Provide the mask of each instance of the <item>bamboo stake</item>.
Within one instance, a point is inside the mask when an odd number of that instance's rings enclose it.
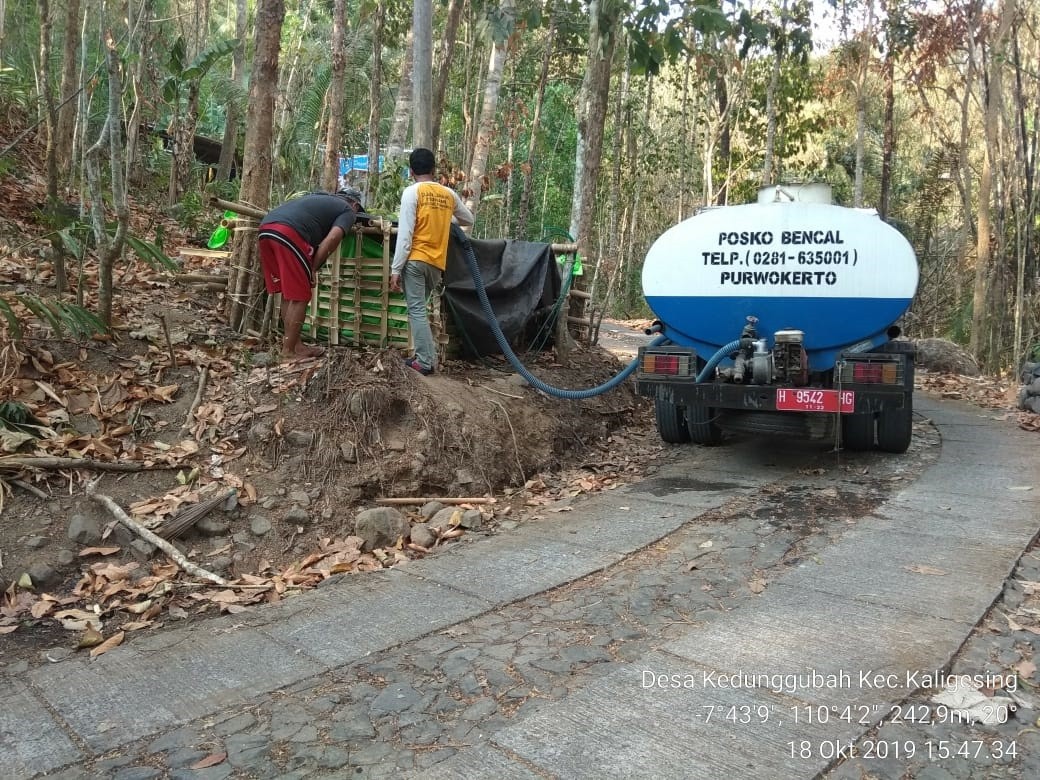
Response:
[[[267,211],[243,203],[228,201],[215,197],[211,197],[209,203],[211,207],[218,208],[227,211],[232,211],[236,213],[261,219],[266,215]]]
[[[227,581],[219,576],[200,567],[190,561],[174,546],[128,516],[112,498],[96,492],[96,480],[88,483],[86,491],[89,498],[107,508],[118,521],[149,543],[160,549],[183,570],[192,575],[222,586],[227,585]]]
[[[453,505],[469,503],[471,504],[486,505],[495,503],[496,499],[489,497],[462,497],[458,498],[448,497],[415,497],[403,498],[388,498],[378,499],[374,502],[379,505],[390,506],[423,504],[434,501],[448,505]]]

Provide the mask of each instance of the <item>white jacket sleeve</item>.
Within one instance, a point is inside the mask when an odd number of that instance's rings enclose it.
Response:
[[[398,230],[394,257],[391,269],[391,274],[401,274],[406,263],[411,249],[413,233],[415,226],[417,202],[417,185],[410,185],[403,191],[399,212]]]
[[[471,211],[464,203],[458,193],[451,189],[455,202],[454,217],[458,224],[464,227],[473,225],[475,220],[474,214]]]

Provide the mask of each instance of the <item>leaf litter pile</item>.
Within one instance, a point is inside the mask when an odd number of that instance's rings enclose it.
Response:
[[[400,565],[472,533],[460,524],[461,513],[478,511],[480,532],[565,498],[615,488],[639,476],[661,447],[651,429],[645,404],[628,389],[584,402],[562,402],[540,394],[496,366],[449,363],[444,372],[425,379],[406,369],[395,351],[342,350],[320,359],[277,365],[255,358],[256,340],[233,338],[196,311],[170,309],[171,339],[143,313],[125,327],[132,337],[93,343],[59,341],[42,329],[20,344],[19,360],[0,391],[0,399],[23,411],[21,423],[7,426],[0,461],[0,634],[70,646],[96,656],[126,641],[127,635],[204,614],[231,613],[294,596],[333,576]],[[473,502],[457,501],[439,526],[412,505],[398,507],[410,525],[426,520],[432,534],[421,546],[404,535],[377,547],[354,534],[354,511],[393,496],[473,497]],[[84,496],[86,484],[100,475],[100,488],[136,522],[174,544],[183,557],[202,570],[218,569],[224,586],[198,579],[143,542]],[[579,350],[565,369],[546,355],[527,359],[537,373],[566,388],[598,384],[619,370],[615,359],[599,350]],[[71,515],[90,514],[102,529],[98,539],[77,546],[63,539]],[[253,539],[247,529],[260,512],[275,526],[269,534]],[[202,515],[217,516],[218,531],[207,537],[193,527]],[[62,542],[71,561],[54,562],[52,549]],[[58,571],[48,578],[30,566],[35,559]]]

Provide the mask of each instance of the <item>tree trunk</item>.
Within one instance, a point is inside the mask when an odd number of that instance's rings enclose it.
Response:
[[[43,100],[44,119],[43,128],[45,148],[46,187],[47,197],[46,209],[52,219],[52,230],[62,227],[57,217],[58,193],[58,170],[56,138],[58,115],[54,94],[51,67],[51,36],[52,26],[49,0],[37,0],[40,25],[39,48],[41,93]],[[63,244],[57,235],[51,235],[51,259],[55,276],[56,290],[59,296],[65,293],[68,285]]]
[[[273,149],[273,159],[277,159],[282,152],[283,140],[291,123],[290,116],[292,106],[296,104],[294,87],[304,40],[309,36],[311,21],[311,8],[312,0],[300,0],[299,16],[302,20],[299,37],[294,43],[291,60],[284,87],[281,91],[277,91],[275,96],[279,120],[275,128],[276,134]],[[285,0],[281,0],[284,7]]]
[[[882,0],[882,10],[886,15],[887,39],[882,73],[884,93],[884,105],[882,159],[878,213],[883,220],[889,216],[892,182],[892,170],[895,148],[894,106],[895,102],[894,87],[894,71],[896,54],[894,41],[895,31],[895,23],[892,17],[891,0]]]
[[[239,118],[241,114],[240,106],[237,101],[231,100],[226,108],[224,133],[216,175],[217,182],[229,181],[232,168],[236,163]],[[245,89],[245,47],[248,12],[246,0],[235,0],[236,10],[235,36],[237,43],[232,55],[231,79],[241,89]],[[241,177],[241,171],[237,172]]]
[[[1003,101],[1003,69],[1006,58],[1007,37],[1016,12],[1015,0],[1004,0],[989,59],[989,88],[985,103],[985,147],[979,184],[977,252],[973,294],[973,308],[970,350],[983,367],[992,371],[998,368],[999,360],[993,336],[996,320],[994,313],[988,305],[993,263],[993,239],[1000,243],[1000,236],[991,236],[992,202],[993,189],[992,180],[994,170],[1000,166],[999,134]]]
[[[247,115],[240,200],[264,209],[269,206],[272,169],[273,116],[279,73],[280,39],[285,10],[284,0],[259,0],[256,13],[254,49]],[[227,306],[230,324],[241,331],[253,327],[262,316],[263,308],[261,301],[247,298],[250,289],[257,289],[260,275],[257,267],[256,242],[253,235],[246,233],[234,244],[228,288]]]
[[[556,23],[555,3],[550,10],[551,15],[545,41],[545,51],[542,60],[533,115],[529,129],[529,136],[526,162],[521,164],[523,179],[517,226],[517,239],[527,239],[528,224],[535,163],[535,153],[541,122],[541,118],[548,78],[549,68],[554,50]]]
[[[113,268],[116,259],[121,255],[129,221],[129,212],[124,176],[123,143],[122,88],[118,58],[113,39],[106,39],[108,74],[108,103],[106,119],[98,140],[84,155],[90,195],[93,229],[99,261],[99,286],[98,315],[106,325],[112,325],[113,289]],[[112,236],[108,235],[101,183],[100,159],[107,147],[113,206],[117,212],[116,228]]]
[[[714,160],[716,147],[719,160],[728,165],[731,153],[732,126],[730,106],[729,88],[726,79],[725,73],[720,69],[715,80],[715,94],[720,122],[719,138],[717,147],[712,143],[706,153],[709,161]],[[714,204],[723,206],[728,200],[728,179],[724,178],[722,183],[714,195]],[[714,189],[714,175],[712,166],[707,173],[711,181],[710,186]]]
[[[387,157],[398,157],[403,153],[408,137],[410,122],[412,115],[411,103],[413,95],[412,84],[413,58],[413,32],[409,30],[405,42],[405,55],[401,65],[400,83],[395,103],[395,108],[387,148]]]
[[[596,194],[602,155],[602,141],[609,94],[612,61],[617,38],[619,17],[607,0],[593,0],[590,5],[589,57],[581,94],[579,113],[579,144],[575,170],[576,175],[571,218],[571,233],[587,255],[593,245],[591,234],[595,212]]]
[[[493,45],[489,61],[482,105],[473,155],[468,177],[470,193],[466,200],[466,204],[475,215],[479,207],[483,186],[483,180],[486,170],[490,152],[491,136],[494,131],[498,100],[504,65],[507,53],[508,40]]]
[[[61,98],[55,134],[56,160],[60,170],[69,171],[72,159],[76,105],[74,97],[77,88],[76,81],[76,71],[79,53],[80,0],[67,0],[63,41],[62,70],[59,93]]]
[[[780,11],[780,20],[779,39],[774,44],[772,68],[766,94],[766,135],[761,183],[764,187],[772,184],[774,179],[774,160],[777,126],[776,94],[779,86],[783,56],[785,48],[787,12],[787,0],[783,0]]]
[[[433,98],[432,75],[432,0],[413,0],[413,146],[433,149],[432,102]]]
[[[373,36],[373,44],[372,67],[370,83],[370,110],[368,122],[369,132],[368,161],[368,174],[366,182],[366,203],[370,202],[375,194],[379,175],[380,130],[381,118],[382,64],[382,48],[386,11],[386,0],[379,0],[375,13]]]
[[[439,145],[440,128],[444,109],[444,102],[451,71],[451,67],[458,30],[466,0],[450,0],[445,25],[444,35],[441,40],[438,60],[439,70],[432,101],[432,144]]]
[[[860,35],[859,52],[859,67],[855,92],[856,128],[854,188],[853,197],[853,207],[862,208],[864,200],[866,125],[867,79],[871,57],[872,41],[874,33],[874,23],[873,4],[872,0],[867,5],[867,16],[864,29]]]
[[[339,173],[339,153],[341,146],[345,91],[346,57],[345,47],[346,7],[346,0],[335,0],[333,14],[333,25],[331,50],[332,70],[328,101],[329,118],[325,143],[325,153],[321,179],[321,187],[330,192],[336,192]]]

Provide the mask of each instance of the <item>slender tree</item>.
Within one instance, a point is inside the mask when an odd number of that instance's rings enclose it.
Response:
[[[500,15],[491,19],[493,42],[486,75],[484,92],[474,149],[468,177],[470,193],[466,200],[466,204],[475,214],[478,209],[482,193],[483,182],[490,153],[491,137],[494,131],[498,101],[504,66],[507,56],[510,38],[514,29],[515,19],[513,15],[515,10],[512,0],[503,0],[500,9]]]
[[[332,49],[332,72],[330,88],[328,97],[329,117],[325,142],[325,153],[320,186],[331,193],[336,191],[339,171],[339,154],[341,147],[342,123],[344,108],[346,61],[345,39],[346,35],[346,0],[335,0],[333,14]]]
[[[432,0],[413,0],[413,141],[413,146],[428,148],[433,147],[433,117],[432,54]]]
[[[220,156],[215,180],[222,182],[227,181],[236,162],[238,139],[238,127],[242,111],[237,100],[232,100],[227,103],[225,114],[225,124]],[[235,20],[235,44],[232,57],[231,79],[237,89],[244,93],[246,86],[245,55],[246,31],[248,19],[247,0],[235,0],[236,15]]]
[[[440,128],[445,106],[444,102],[450,75],[456,40],[464,6],[466,0],[450,0],[443,34],[439,47],[438,66],[438,75],[434,91],[432,109],[433,113],[432,136],[432,144],[439,145]]]
[[[366,181],[366,191],[367,203],[372,200],[379,173],[380,136],[382,83],[382,50],[386,10],[385,0],[379,0],[376,7],[373,23],[372,48],[373,46],[370,86],[370,107],[368,121],[368,175]]]
[[[269,205],[272,170],[273,117],[279,72],[280,39],[285,10],[284,0],[259,0],[256,12],[254,55],[251,72],[240,199],[263,209]],[[244,329],[255,328],[260,319],[259,301],[260,275],[257,271],[256,241],[247,240],[234,243],[228,289],[231,293],[227,298],[228,316],[232,327]]]

